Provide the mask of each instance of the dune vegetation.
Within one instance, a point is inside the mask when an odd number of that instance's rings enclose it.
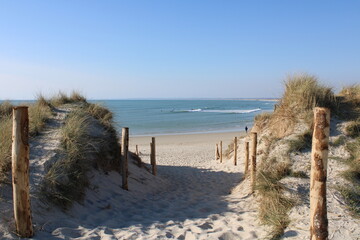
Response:
[[[106,172],[114,170],[120,172],[120,156],[118,138],[117,133],[114,126],[112,113],[104,107],[98,104],[88,103],[85,97],[74,91],[70,95],[60,92],[52,98],[46,99],[43,95],[39,94],[36,101],[31,104],[26,104],[29,108],[29,133],[31,137],[38,135],[44,128],[48,119],[52,117],[58,109],[65,109],[70,110],[60,130],[60,148],[57,153],[58,159],[51,165],[46,167],[46,172],[41,190],[41,197],[44,197],[52,202],[65,209],[71,205],[73,201],[77,201],[82,199],[85,189],[88,183],[87,172],[93,169],[101,170]],[[11,169],[12,122],[12,110],[14,106],[9,101],[5,101],[0,104],[0,140],[2,144],[0,146],[0,183],[8,183],[8,174]]]
[[[71,91],[73,92],[69,95],[61,91],[59,91],[56,95],[52,97],[48,100],[44,99],[47,103],[54,107],[66,104],[75,103],[86,103],[86,98],[76,91]]]
[[[0,140],[2,144],[0,146],[0,183],[6,181],[6,173],[10,170],[11,166],[11,156],[12,134],[12,110],[14,106],[8,101],[5,101],[0,104]],[[29,132],[30,136],[34,136],[38,134],[44,127],[47,120],[51,115],[51,109],[48,105],[44,105],[42,101],[42,96],[39,96],[38,100],[32,104],[27,104],[29,107],[28,111],[29,113]]]
[[[346,148],[350,154],[350,158],[345,160],[349,168],[343,173],[343,177],[353,184],[351,184],[344,186],[340,186],[339,190],[343,196],[349,208],[354,215],[356,217],[360,218],[360,84],[343,88],[339,95],[342,101],[344,110],[345,111],[341,116],[349,121],[345,129],[345,133],[346,137],[351,138],[347,141],[343,141],[342,142],[340,138],[338,144],[345,144]]]
[[[270,239],[279,239],[290,222],[288,214],[292,207],[297,204],[297,200],[289,197],[284,191],[284,186],[280,181],[287,176],[305,178],[309,177],[307,173],[293,168],[294,161],[291,155],[306,150],[310,151],[312,138],[313,124],[313,107],[325,107],[330,109],[332,116],[340,119],[345,115],[349,121],[349,112],[352,120],[348,125],[346,129],[347,135],[355,140],[349,142],[339,138],[337,144],[346,144],[347,148],[351,154],[351,158],[348,160],[349,168],[344,174],[347,179],[355,183],[353,187],[341,187],[341,192],[352,210],[359,212],[360,207],[359,203],[360,197],[359,185],[360,181],[360,144],[359,131],[360,123],[359,115],[360,88],[356,85],[343,89],[339,95],[335,95],[331,88],[321,84],[316,77],[306,74],[302,74],[288,77],[284,84],[284,93],[273,113],[265,113],[258,115],[255,119],[253,131],[263,133],[259,140],[265,147],[261,155],[258,168],[256,189],[260,200],[259,216],[262,223],[271,226],[272,230]],[[277,146],[285,146],[281,148]]]
[[[84,97],[74,91],[70,96],[60,93],[54,98],[48,101],[53,107],[66,108],[70,109],[70,113],[66,117],[64,125],[60,128],[61,138],[61,145],[59,151],[59,158],[47,170],[44,179],[41,194],[50,201],[64,209],[68,209],[74,201],[79,201],[83,198],[85,190],[89,182],[87,173],[94,169],[102,170],[106,172],[111,171],[120,171],[120,148],[117,135],[112,118],[112,114],[109,110],[98,104],[88,103]]]

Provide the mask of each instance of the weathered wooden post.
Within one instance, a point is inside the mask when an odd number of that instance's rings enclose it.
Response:
[[[246,175],[248,174],[249,158],[249,142],[245,142],[245,167],[244,174]]]
[[[216,161],[220,158],[219,154],[219,151],[218,144],[215,144],[215,159]]]
[[[152,137],[152,141],[150,145],[151,147],[151,153],[150,155],[151,159],[152,171],[153,175],[157,176],[155,175],[157,174],[156,161],[156,152],[155,137]]]
[[[237,137],[235,137],[234,140],[234,164],[236,167],[237,163]]]
[[[122,128],[122,152],[122,188],[126,190],[128,190],[128,153],[129,135],[129,128],[125,127],[126,128]]]
[[[222,163],[223,154],[222,153],[222,141],[220,141],[220,163]]]
[[[312,140],[311,165],[310,190],[310,240],[324,240],[328,239],[328,228],[326,192],[327,167],[328,155],[328,148],[330,129],[330,110],[326,108],[320,108],[318,107],[314,109],[314,130]]]
[[[28,106],[19,106],[13,108],[13,127],[12,136],[13,140],[12,145],[12,175],[13,195],[14,213],[16,230],[19,235],[24,238],[28,238],[33,236],[33,231],[30,202],[29,189],[29,134],[29,129]]]
[[[251,135],[252,144],[251,163],[251,182],[252,192],[254,192],[254,190],[256,183],[256,160],[257,142],[257,134],[256,132],[252,132]]]
[[[139,154],[138,145],[136,145],[135,153],[137,157],[137,159],[138,167],[142,167],[142,161],[140,157],[139,158]]]

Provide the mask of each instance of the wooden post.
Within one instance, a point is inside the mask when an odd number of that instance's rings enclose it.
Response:
[[[326,188],[327,170],[328,152],[328,148],[330,129],[330,110],[326,108],[314,108],[314,130],[312,140],[311,165],[310,190],[310,240],[328,240],[328,225],[326,199]]]
[[[126,190],[128,190],[128,153],[129,135],[129,128],[125,127],[126,128],[122,128],[122,169],[122,188]]]
[[[257,134],[256,132],[252,132],[251,135],[252,144],[251,161],[251,182],[252,192],[254,192],[254,190],[256,183],[256,160],[257,142]]]
[[[217,157],[218,148],[218,144],[215,144],[215,160],[219,159]]]
[[[152,142],[150,143],[151,149],[151,153],[150,155],[151,159],[152,171],[153,175],[157,176],[155,175],[157,174],[156,161],[156,152],[155,137],[152,137]]]
[[[29,189],[29,143],[28,141],[29,137],[28,133],[29,129],[28,106],[13,107],[13,127],[12,136],[13,140],[12,145],[12,177],[13,195],[14,213],[16,230],[19,235],[24,238],[28,238],[33,236],[33,231],[30,202]]]
[[[220,159],[219,146],[220,145],[216,144],[215,149],[215,158],[216,160]]]
[[[222,154],[223,156],[222,151],[222,141],[220,141],[220,163],[222,163],[222,159],[223,157]]]
[[[235,137],[234,140],[234,164],[236,167],[237,163],[237,137]]]
[[[135,153],[138,157],[139,156],[138,145],[136,145],[136,149]]]
[[[248,174],[249,160],[249,142],[245,142],[245,167],[244,174],[246,175]]]

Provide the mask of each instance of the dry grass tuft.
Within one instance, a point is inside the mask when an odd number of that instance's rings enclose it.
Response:
[[[340,107],[338,108],[342,111],[339,111],[339,117],[346,120],[350,120],[359,119],[360,117],[360,84],[356,84],[351,86],[345,87],[343,88],[337,97],[339,102],[340,102]]]
[[[347,125],[345,129],[345,133],[346,135],[351,137],[354,138],[360,137],[360,119],[355,120],[357,121],[352,121]]]
[[[284,189],[282,184],[278,181],[285,177],[291,175],[292,172],[290,168],[290,164],[286,162],[280,162],[273,158],[265,162],[260,165],[260,169],[257,175],[257,180],[256,189],[258,193],[261,200],[260,202],[259,215],[261,222],[272,227],[272,230],[270,239],[277,239],[284,233],[284,229],[287,227],[290,222],[288,215],[288,211],[294,206],[295,202],[289,198],[284,195]]]
[[[4,116],[7,116],[12,114],[12,110],[13,106],[9,101],[5,101],[0,104],[0,118]]]
[[[0,183],[4,182],[6,179],[6,174],[11,168],[11,157],[12,135],[12,116],[10,115],[0,115],[0,143],[1,141],[0,148]]]
[[[293,109],[295,111],[312,111],[314,107],[326,107],[332,109],[336,107],[334,94],[331,88],[327,87],[323,85],[319,84],[318,79],[314,76],[306,74],[301,74],[299,75],[289,76],[285,84],[285,90],[284,94],[281,99],[279,106],[280,108],[284,108],[284,107]]]
[[[38,135],[40,131],[44,128],[45,125],[47,120],[51,117],[52,113],[51,109],[48,104],[44,104],[41,100],[29,106],[29,133],[31,136]]]
[[[0,182],[3,182],[6,178],[6,174],[11,168],[11,158],[12,136],[12,112],[13,106],[10,102],[6,101],[0,104],[0,160]],[[46,121],[52,114],[50,107],[48,105],[44,105],[41,99],[29,106],[29,134],[32,136],[36,135],[42,130],[45,125]]]
[[[49,100],[51,105],[54,106],[59,106],[64,104],[75,103],[86,103],[86,98],[79,93],[80,92],[72,91],[72,92],[69,97],[66,93],[59,91],[59,93],[54,97]]]
[[[310,126],[313,119],[312,111],[314,107],[327,107],[337,112],[338,106],[337,101],[331,88],[321,85],[315,76],[304,74],[289,76],[285,82],[285,91],[276,108],[273,114],[266,119],[267,125],[275,135],[277,137],[281,138],[292,133],[296,124],[300,122],[305,122]],[[258,123],[255,121],[255,125],[265,125],[262,123]]]
[[[92,116],[96,119],[100,121],[104,126],[111,127],[113,124],[113,115],[111,111],[104,107],[99,104],[88,104],[86,108],[86,111]]]
[[[38,93],[36,99],[37,99],[37,103],[38,105],[51,107],[50,101],[44,97],[45,96],[40,93]]]
[[[351,101],[359,104],[360,102],[360,84],[356,84],[349,86],[345,87],[340,91],[339,95],[344,97],[347,101]]]
[[[359,218],[360,218],[360,190],[359,183],[358,185],[348,186],[341,186],[336,189],[342,194],[342,195],[346,203],[348,208],[354,217]]]
[[[288,215],[288,213],[293,206],[294,206],[295,202],[283,194],[284,188],[279,182],[283,175],[287,175],[288,169],[285,165],[281,165],[277,170],[269,172],[263,171],[259,171],[257,178],[257,182],[256,189],[261,198],[260,204],[259,215],[261,222],[272,227],[270,239],[279,239],[283,234],[285,229],[290,222]]]
[[[346,111],[347,117],[352,117],[352,121],[346,126],[345,130],[345,134],[354,139],[351,141],[345,142],[345,146],[349,153],[350,153],[350,157],[347,162],[349,166],[348,170],[343,172],[343,176],[352,183],[352,185],[344,186],[340,191],[343,195],[346,202],[347,202],[350,209],[357,217],[360,217],[360,187],[359,189],[360,181],[360,85],[358,84],[343,89],[340,93],[345,99],[343,102],[345,106],[344,108]]]
[[[87,161],[86,157],[93,151],[91,144],[98,144],[95,142],[89,140],[91,140],[87,133],[89,130],[89,116],[75,112],[69,115],[64,126],[62,127],[61,132],[62,136],[61,143],[63,148],[61,154],[63,157],[54,164],[47,173],[44,178],[44,182],[42,192],[52,202],[65,208],[70,206],[72,201],[81,199],[83,195],[83,191],[87,185],[86,171],[89,167],[90,161]]]
[[[312,143],[312,132],[310,128],[309,130],[304,133],[297,136],[296,135],[296,139],[290,140],[289,139],[288,147],[289,145],[288,152],[289,153],[302,151],[306,149],[311,149]]]
[[[272,117],[273,113],[267,112],[266,112],[256,115],[254,120],[255,124],[256,131],[260,131],[264,129],[268,124]]]
[[[87,102],[86,98],[83,95],[76,91],[72,91],[72,93],[71,93],[69,98],[70,102]]]

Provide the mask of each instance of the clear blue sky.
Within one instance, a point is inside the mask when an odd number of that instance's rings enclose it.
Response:
[[[150,98],[208,98],[277,97],[281,95],[283,81],[288,74],[306,72],[316,75],[325,83],[339,90],[342,86],[360,82],[360,1],[354,1],[226,1],[194,0],[94,1],[16,1],[0,0],[0,99],[31,99],[39,92],[49,95],[60,90],[69,91],[76,88],[92,99]]]

